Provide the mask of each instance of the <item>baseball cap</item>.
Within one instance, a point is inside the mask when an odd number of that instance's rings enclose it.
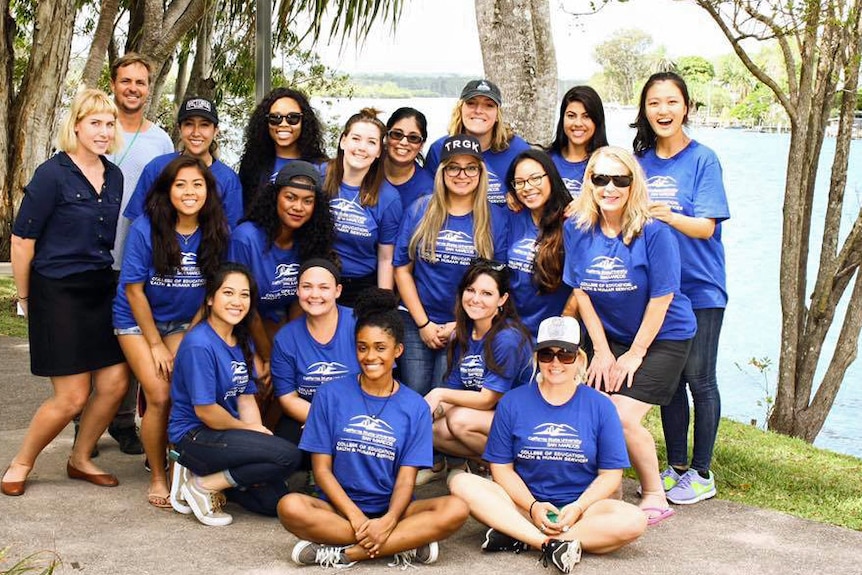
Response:
[[[316,167],[308,162],[300,160],[294,160],[287,163],[277,174],[274,182],[277,187],[290,186],[302,189],[315,190],[319,190],[321,185],[320,173]],[[306,183],[292,181],[299,177],[304,177],[309,179],[314,183],[311,185]]]
[[[192,97],[184,100],[180,107],[177,118],[177,122],[181,123],[188,118],[196,116],[204,118],[212,122],[213,124],[218,125],[219,121],[215,105],[212,101],[202,97]]]
[[[566,316],[556,316],[547,318],[540,323],[538,331],[536,350],[539,350],[550,347],[558,347],[570,350],[575,350],[579,348],[580,334],[580,326],[575,318]]]
[[[460,97],[461,100],[467,100],[476,96],[484,96],[491,99],[499,106],[502,104],[502,96],[499,87],[491,81],[484,79],[469,81],[462,90]]]
[[[440,154],[440,161],[441,163],[453,156],[460,155],[469,155],[481,160],[483,159],[481,150],[481,146],[477,138],[466,134],[459,134],[457,135],[448,137],[443,143]]]

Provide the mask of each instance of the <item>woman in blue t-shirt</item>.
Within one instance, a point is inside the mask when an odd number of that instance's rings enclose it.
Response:
[[[661,474],[668,500],[678,504],[689,504],[713,497],[716,493],[714,477],[710,469],[721,413],[720,396],[716,374],[718,344],[727,298],[724,248],[721,240],[722,222],[730,217],[719,160],[712,150],[690,138],[683,129],[688,119],[689,94],[684,80],[673,72],[652,75],[642,90],[637,120],[632,126],[638,128],[633,147],[646,174],[651,203],[650,215],[672,227],[678,241],[682,265],[681,291],[691,300],[697,322],[697,330],[677,391],[669,405],[662,406],[662,423],[667,446],[668,468]],[[686,388],[691,392],[694,408],[694,444],[690,466],[688,457],[689,403]]]
[[[148,196],[143,215],[132,224],[126,244],[117,293],[113,306],[114,328],[129,365],[142,387],[146,403],[141,424],[141,438],[151,470],[147,502],[157,507],[170,508],[168,484],[165,469],[166,434],[170,404],[170,381],[177,349],[189,325],[203,304],[206,278],[213,275],[219,266],[228,242],[228,230],[213,176],[202,161],[190,156],[178,156],[161,171]]]
[[[343,284],[341,304],[350,307],[358,294],[367,287],[376,286],[391,290],[394,286],[392,258],[403,210],[399,193],[385,178],[381,158],[386,128],[378,118],[376,109],[366,108],[348,119],[341,134],[336,157],[326,163],[323,189],[330,199],[330,205],[336,230],[335,250],[340,258]]]
[[[320,258],[313,258],[302,263],[298,276],[297,298],[304,315],[293,320],[279,330],[274,339],[271,366],[273,389],[283,412],[275,430],[276,434],[298,445],[306,422],[314,394],[321,385],[340,378],[357,375],[359,371],[355,349],[355,318],[352,310],[336,304],[342,289],[339,270],[332,261]]]
[[[646,185],[642,170],[630,152],[617,147],[604,147],[593,153],[585,172],[587,179],[574,216],[566,225],[564,281],[573,287],[580,315],[592,340],[594,351],[588,370],[587,383],[610,393],[623,421],[630,458],[641,482],[643,497],[640,505],[652,524],[671,516],[659,475],[654,439],[641,421],[654,405],[667,405],[674,395],[696,327],[690,301],[680,291],[680,259],[676,241],[670,228],[649,216]]]
[[[427,121],[423,113],[411,107],[400,107],[393,112],[386,123],[387,132],[383,165],[387,181],[399,192],[403,209],[407,210],[417,198],[431,193],[433,189],[433,177],[422,166],[424,159],[421,153],[422,147],[427,137]]]
[[[475,256],[492,259],[505,253],[506,216],[502,208],[491,207],[487,201],[487,176],[479,142],[472,136],[458,135],[446,139],[442,147],[441,162],[436,174],[433,194],[419,199],[408,210],[400,228],[394,260],[396,284],[409,317],[405,317],[405,354],[399,365],[405,384],[423,395],[441,384],[446,370],[446,345],[455,328],[454,308],[458,286],[464,273]]]
[[[494,409],[501,397],[511,389],[528,382],[532,371],[530,334],[519,319],[509,288],[509,272],[504,264],[479,258],[466,272],[459,285],[455,311],[456,330],[452,343],[448,346],[449,370],[446,385],[432,390],[425,396],[434,420],[434,437],[435,449],[446,456],[450,475],[466,469],[465,457],[477,461],[481,459],[494,415]],[[435,457],[435,466],[420,472],[417,484],[422,484],[442,476],[445,467],[443,459]]]
[[[547,149],[562,178],[572,198],[576,199],[579,195],[582,187],[585,168],[588,160],[593,151],[608,144],[606,133],[605,115],[601,98],[593,88],[584,85],[571,87],[562,98],[554,141],[549,145]]]
[[[290,494],[279,501],[279,516],[284,527],[300,539],[292,551],[292,558],[297,564],[342,567],[364,560],[394,555],[394,564],[433,563],[438,557],[438,542],[455,532],[466,521],[468,510],[459,498],[448,496],[412,501],[417,468],[430,466],[432,456],[431,418],[427,405],[417,393],[396,381],[391,370],[403,350],[403,325],[397,309],[397,299],[391,291],[369,288],[356,302],[356,355],[362,373],[321,386],[315,395],[300,447],[311,453],[314,476],[322,494],[320,499],[301,494]]]
[[[170,441],[175,444],[178,466],[175,472],[177,494],[171,495],[176,510],[185,514],[193,513],[202,524],[221,527],[232,522],[232,516],[222,511],[221,492],[250,511],[275,516],[278,499],[287,493],[285,481],[299,464],[300,454],[296,446],[274,435],[262,423],[256,400],[254,351],[249,330],[251,312],[256,304],[254,279],[244,266],[226,262],[207,282],[203,320],[185,336],[177,353],[171,389],[171,410],[168,431]]]
[[[613,404],[605,395],[585,385],[586,354],[579,347],[580,326],[573,317],[550,317],[540,323],[535,356],[540,372],[535,385],[522,386],[505,395],[498,404],[484,457],[490,462],[493,482],[475,475],[461,474],[450,480],[450,491],[468,502],[473,517],[489,526],[482,547],[485,552],[541,550],[546,566],[549,561],[565,574],[580,560],[581,550],[596,554],[611,552],[637,539],[646,528],[646,517],[638,508],[615,498],[622,485],[623,471],[629,464],[621,423]]]

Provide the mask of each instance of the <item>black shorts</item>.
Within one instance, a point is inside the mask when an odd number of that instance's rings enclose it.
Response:
[[[631,387],[627,387],[625,383],[617,393],[653,405],[668,405],[675,394],[681,375],[687,359],[692,339],[679,341],[657,340],[652,343],[643,359],[642,364],[635,373]],[[621,357],[631,346],[610,339],[609,344],[614,357]]]

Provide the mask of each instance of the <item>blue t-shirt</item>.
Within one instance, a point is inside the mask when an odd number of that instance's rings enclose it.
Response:
[[[355,376],[332,382],[319,388],[312,404],[299,447],[308,452],[332,455],[332,472],[348,496],[363,512],[377,514],[385,512],[388,508],[399,469],[403,466],[422,468],[429,467],[433,464],[432,422],[428,405],[420,395],[402,384],[391,397],[372,396],[362,391]]]
[[[571,162],[567,160],[558,151],[552,151],[550,154],[551,159],[557,168],[565,185],[574,200],[578,198],[582,187],[585,171],[589,158],[578,162]]]
[[[410,179],[403,183],[399,184],[391,184],[398,192],[400,196],[403,210],[406,211],[418,198],[433,193],[434,177],[427,172],[421,165],[415,164],[414,172]]]
[[[181,253],[181,264],[175,273],[163,276],[156,273],[153,260],[151,221],[146,215],[134,221],[128,234],[116,297],[113,306],[113,320],[115,328],[124,329],[136,326],[137,322],[133,315],[126,293],[127,284],[143,283],[145,294],[150,306],[153,318],[157,322],[180,321],[189,322],[202,305],[205,295],[205,279],[197,263],[200,250],[201,232],[198,228],[187,241],[176,233]]]
[[[484,388],[503,394],[516,387],[529,382],[532,374],[532,342],[514,327],[506,327],[499,332],[492,342],[492,353],[497,365],[502,369],[502,375],[488,369],[484,354],[485,337],[478,340],[470,339],[465,354],[456,344],[455,355],[455,363],[446,382],[448,387],[454,389],[480,391]]]
[[[644,227],[642,234],[634,238],[627,247],[621,237],[609,238],[598,229],[582,230],[575,225],[574,220],[568,220],[564,227],[565,258],[563,279],[566,283],[587,293],[609,339],[626,344],[632,343],[642,322],[649,299],[673,294],[673,298],[655,340],[687,340],[695,335],[696,323],[690,301],[680,291],[680,263],[677,242],[668,225],[651,219]]]
[[[355,341],[355,318],[352,309],[337,305],[338,316],[336,329],[333,338],[324,344],[319,342],[309,333],[305,316],[294,319],[278,331],[274,339],[271,360],[271,374],[276,397],[280,397],[295,391],[302,398],[310,402],[319,386],[339,378],[359,375],[360,370],[356,356]]]
[[[300,263],[299,254],[295,246],[289,250],[282,249],[270,241],[265,231],[252,222],[243,222],[232,232],[228,248],[228,260],[244,264],[252,271],[259,290],[258,312],[262,317],[277,323],[282,322],[287,316],[290,305],[295,301]]]
[[[495,152],[489,149],[482,153],[483,159],[488,172],[489,186],[487,197],[491,204],[505,205],[507,192],[509,184],[504,181],[510,166],[517,155],[526,150],[530,149],[530,146],[522,137],[515,135],[505,150]],[[443,136],[430,146],[426,159],[425,168],[433,179],[440,162],[440,153],[443,144],[448,136]]]
[[[506,262],[510,270],[512,296],[521,319],[535,338],[542,320],[549,317],[561,315],[571,291],[570,287],[561,282],[560,286],[551,293],[540,293],[533,281],[533,271],[537,248],[536,242],[539,231],[528,209],[522,209],[519,213],[509,213],[508,248]]]
[[[212,328],[208,322],[204,320],[185,335],[176,354],[171,386],[171,409],[168,427],[168,437],[171,442],[177,443],[189,432],[205,425],[196,414],[193,407],[216,404],[222,407],[235,418],[239,418],[237,397],[242,394],[254,394],[257,390],[240,347],[228,345]]]
[[[647,184],[651,200],[669,204],[673,211],[691,217],[715,219],[715,231],[709,239],[696,239],[674,230],[678,242],[682,265],[681,280],[681,290],[691,301],[694,309],[726,307],[727,301],[725,257],[721,236],[721,223],[730,217],[722,175],[722,169],[716,154],[709,148],[691,140],[688,146],[671,158],[663,159],[657,156],[654,149],[649,149],[639,160],[647,176]]]
[[[394,246],[403,212],[398,191],[385,180],[381,185],[377,204],[373,206],[363,206],[360,202],[360,188],[342,183],[339,188],[338,196],[329,200],[336,231],[334,248],[340,257],[342,265],[342,276],[350,278],[362,277],[376,272],[378,263],[377,250],[378,244]]]
[[[594,389],[580,384],[569,401],[558,406],[548,403],[541,394],[537,385],[531,384],[516,389],[505,395],[497,405],[483,458],[493,464],[514,464],[514,468],[536,500],[549,501],[559,508],[577,500],[602,470],[624,469],[629,466],[625,440],[617,411],[610,399]]]
[[[243,215],[243,199],[241,183],[237,174],[230,167],[215,158],[209,168],[216,182],[219,196],[222,201],[226,219],[232,230]],[[144,209],[149,191],[167,164],[179,156],[181,152],[173,152],[155,158],[146,166],[141,174],[134,192],[123,214],[127,219],[134,220],[144,213]]]
[[[77,273],[105,269],[113,264],[112,253],[123,190],[123,175],[119,168],[107,160],[104,156],[100,156],[104,169],[104,184],[99,194],[66,152],[59,152],[37,167],[31,180],[25,187],[23,199],[12,229],[13,234],[25,239],[35,239],[35,253],[32,263],[33,269],[41,275],[54,279],[64,278]]]
[[[438,323],[445,323],[454,320],[454,307],[457,288],[470,262],[477,254],[475,247],[472,212],[462,216],[447,216],[437,236],[436,249],[436,262],[427,261],[421,254],[418,258],[408,252],[411,237],[427,211],[430,195],[417,200],[406,213],[400,229],[393,260],[394,266],[399,267],[413,263],[413,276],[420,299],[431,321]],[[505,254],[507,217],[503,208],[491,207],[491,231],[495,254]]]

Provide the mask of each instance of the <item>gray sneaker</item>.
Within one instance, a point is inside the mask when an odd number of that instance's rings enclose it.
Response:
[[[413,566],[413,563],[429,564],[433,563],[438,559],[439,553],[439,547],[437,542],[432,542],[413,549],[394,554],[393,561],[388,564],[389,567],[400,567],[403,571],[409,567]]]
[[[545,568],[551,562],[561,573],[570,573],[574,566],[580,562],[581,554],[580,542],[578,540],[564,541],[556,539],[551,539],[542,545],[541,551],[542,555],[541,560]]]
[[[209,526],[225,526],[231,524],[233,519],[231,515],[221,511],[223,498],[219,497],[220,492],[211,492],[198,487],[195,483],[193,475],[189,474],[187,480],[180,488],[180,492],[185,500],[189,505],[197,519],[202,523]]]
[[[347,561],[343,554],[344,546],[325,545],[305,540],[300,540],[294,547],[291,554],[291,559],[299,565],[319,565],[323,567],[341,569],[350,567],[356,563]]]
[[[186,515],[194,513],[191,508],[181,493],[182,486],[188,481],[189,473],[187,469],[174,460],[171,479],[170,502],[173,509],[179,513]]]

